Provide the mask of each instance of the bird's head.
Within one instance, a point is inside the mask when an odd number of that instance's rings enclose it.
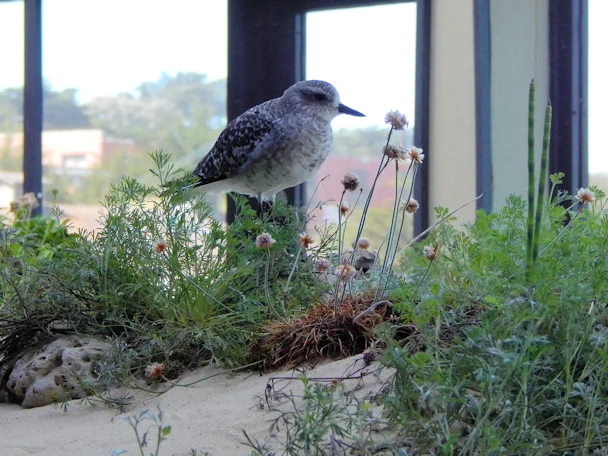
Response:
[[[286,90],[282,97],[282,101],[288,106],[288,109],[303,109],[307,111],[311,114],[317,115],[329,122],[341,113],[355,116],[364,117],[365,115],[341,103],[339,94],[335,87],[328,82],[317,80],[310,80],[297,83]]]

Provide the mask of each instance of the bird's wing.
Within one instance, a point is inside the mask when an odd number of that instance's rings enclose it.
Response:
[[[263,110],[253,108],[231,121],[218,138],[212,149],[199,163],[193,173],[199,180],[194,187],[198,187],[230,178],[246,163],[247,159],[261,141],[271,132],[275,120],[264,114]]]

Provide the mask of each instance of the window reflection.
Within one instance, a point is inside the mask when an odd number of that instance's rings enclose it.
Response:
[[[43,3],[43,28],[44,122],[43,145],[44,185],[46,201],[52,201],[51,190],[58,190],[56,201],[76,227],[96,229],[100,202],[112,184],[125,175],[139,179],[148,184],[158,183],[148,170],[153,166],[148,153],[161,149],[170,154],[177,167],[192,168],[207,152],[225,124],[227,24],[226,26],[226,0],[175,0],[169,3],[157,0],[107,0],[103,2],[83,2],[79,0],[48,0]],[[218,218],[223,219],[223,200],[210,196],[216,206]]]
[[[342,187],[340,181],[346,172],[354,172],[359,176],[364,190],[348,223],[347,243],[354,239],[362,208],[376,173],[389,128],[384,123],[385,114],[394,108],[407,115],[410,126],[408,130],[394,133],[391,143],[411,146],[414,126],[416,23],[416,2],[398,4],[311,12],[306,17],[306,79],[325,79],[338,89],[343,103],[366,114],[366,118],[340,116],[333,121],[334,141],[332,152],[315,178],[308,185],[309,198],[314,192],[310,208],[327,201],[320,210],[313,211],[312,226],[338,222],[337,202],[340,198]],[[383,174],[375,190],[363,235],[372,240],[372,248],[378,248],[388,229],[395,196],[395,167],[390,167]],[[411,238],[413,231],[412,218],[408,217],[402,238]],[[347,195],[350,206],[354,208],[358,193]]]

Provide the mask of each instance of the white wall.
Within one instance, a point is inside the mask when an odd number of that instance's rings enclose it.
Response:
[[[475,173],[476,134],[475,125],[475,78],[474,53],[473,0],[433,0],[431,7],[430,108],[430,137],[428,154],[430,158],[430,191],[429,200],[431,207],[442,206],[453,210],[475,197],[476,186]],[[457,212],[456,216],[460,222],[472,220],[475,213],[475,203]]]

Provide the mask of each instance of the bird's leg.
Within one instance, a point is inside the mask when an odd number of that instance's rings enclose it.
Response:
[[[262,199],[258,200],[262,203],[260,203],[261,209],[262,214],[266,213],[271,214],[273,209],[274,203],[274,197],[273,199],[268,201],[263,201]],[[261,198],[261,193],[260,196]]]

